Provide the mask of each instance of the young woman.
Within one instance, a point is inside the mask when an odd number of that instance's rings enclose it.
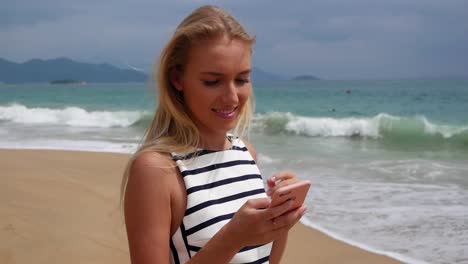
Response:
[[[158,72],[159,104],[150,127],[145,134],[145,142],[131,158],[126,168],[122,184],[122,193],[126,226],[132,263],[279,263],[285,247],[289,229],[296,223],[305,212],[305,206],[290,211],[288,202],[269,208],[270,200],[266,193],[260,173],[256,165],[256,152],[251,144],[241,139],[251,119],[253,104],[252,86],[250,80],[252,47],[254,40],[233,17],[217,7],[203,6],[192,12],[177,28],[171,39],[161,54]],[[298,181],[292,172],[280,172],[267,180],[269,195],[278,188]]]

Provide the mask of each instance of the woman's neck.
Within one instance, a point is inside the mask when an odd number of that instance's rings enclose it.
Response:
[[[229,140],[227,139],[227,135],[225,134],[211,134],[203,133],[199,136],[201,136],[200,148],[211,150],[225,150],[230,148],[231,144]]]

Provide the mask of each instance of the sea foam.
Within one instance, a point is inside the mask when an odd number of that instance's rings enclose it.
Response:
[[[76,127],[98,127],[102,128],[113,127],[128,127],[137,122],[146,113],[138,111],[88,111],[79,107],[71,106],[60,109],[45,108],[37,107],[28,107],[15,103],[5,106],[0,106],[0,121],[7,121],[16,123],[37,125],[44,124],[62,125]]]

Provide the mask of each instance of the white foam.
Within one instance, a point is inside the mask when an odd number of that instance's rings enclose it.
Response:
[[[442,135],[443,138],[450,138],[454,136],[455,135],[463,133],[468,131],[468,126],[457,127],[446,125],[437,125],[432,123],[428,121],[426,117],[423,116],[418,118],[423,122],[424,125],[424,129],[426,133],[434,135]]]
[[[24,140],[20,142],[0,142],[0,148],[9,149],[37,149],[60,150],[73,150],[80,151],[101,152],[122,153],[129,154],[135,152],[137,148],[137,144],[127,143],[119,143],[99,141],[83,140],[59,140],[43,139],[41,140]]]
[[[144,114],[144,112],[134,111],[88,111],[82,108],[70,106],[62,109],[40,108],[29,108],[23,105],[17,103],[6,106],[0,106],[0,121],[8,121],[23,124],[44,124],[65,125],[75,127],[98,127],[102,128],[115,127],[129,127],[140,119]]]
[[[373,119],[342,118],[344,119],[323,118],[297,117],[287,123],[286,130],[298,134],[304,134],[308,136],[362,136],[377,137],[379,136],[378,129],[378,123]]]
[[[371,175],[375,172],[393,182],[411,182],[412,184],[423,183],[426,187],[430,186],[430,183],[441,185],[445,185],[453,183],[462,183],[466,181],[466,175],[468,175],[468,166],[463,163],[458,163],[456,167],[454,161],[450,163],[439,161],[434,161],[419,159],[407,159],[403,160],[376,160],[354,166],[360,170],[368,170]]]
[[[269,164],[273,163],[277,160],[270,157],[262,153],[258,153],[257,157],[258,161],[258,163],[265,164]]]

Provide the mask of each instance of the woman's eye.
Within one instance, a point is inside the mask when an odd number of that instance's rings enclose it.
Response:
[[[203,81],[204,85],[209,86],[214,86],[218,84],[219,82],[219,80],[205,80]]]
[[[242,85],[250,82],[250,80],[248,79],[238,79],[236,80],[239,84],[243,84]]]

